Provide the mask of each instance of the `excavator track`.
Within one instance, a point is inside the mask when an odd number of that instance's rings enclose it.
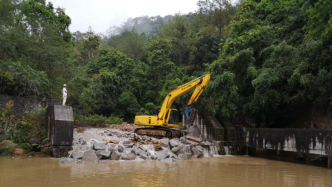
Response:
[[[180,138],[182,135],[181,131],[174,129],[165,128],[157,127],[153,127],[151,128],[139,128],[135,129],[134,133],[136,133],[138,135],[145,135],[154,137],[159,138],[167,137],[168,138]]]

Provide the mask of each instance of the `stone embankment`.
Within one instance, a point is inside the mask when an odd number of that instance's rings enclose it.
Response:
[[[220,145],[216,140],[215,142],[203,141],[202,139],[189,136],[179,138],[169,139],[168,138],[158,139],[152,137],[135,135],[132,131],[134,129],[105,129],[89,128],[82,130],[83,129],[74,131],[73,150],[69,152],[69,156],[60,159],[59,163],[77,163],[90,162],[97,163],[101,161],[117,161],[121,160],[128,161],[149,161],[151,160],[172,162],[181,160],[185,160],[193,158],[206,157],[217,155],[220,151]]]

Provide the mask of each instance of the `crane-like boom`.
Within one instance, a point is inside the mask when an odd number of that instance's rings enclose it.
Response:
[[[163,102],[158,115],[156,116],[139,115],[135,117],[135,124],[138,125],[150,126],[159,127],[178,127],[178,125],[176,124],[169,123],[169,120],[171,115],[171,111],[172,111],[171,107],[174,101],[179,97],[186,93],[195,88],[195,89],[188,103],[188,107],[189,106],[196,102],[199,97],[207,85],[210,79],[210,73],[208,73],[191,81],[175,88],[175,89],[168,93]]]

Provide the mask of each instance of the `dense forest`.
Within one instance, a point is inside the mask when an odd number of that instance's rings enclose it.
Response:
[[[211,81],[198,102],[200,109],[222,118],[227,118],[234,122],[242,118],[242,123],[263,127],[274,127],[279,125],[291,110],[297,107],[314,106],[329,108],[332,102],[332,1],[326,0],[245,0],[235,3],[228,0],[198,0],[196,12],[184,15],[177,15],[131,18],[120,26],[111,27],[105,34],[95,33],[91,27],[84,33],[79,31],[72,33],[68,29],[72,21],[62,8],[55,8],[50,1],[47,5],[45,0],[1,0],[0,8],[0,94],[17,96],[61,99],[61,90],[64,83],[68,85],[68,104],[74,107],[75,114],[86,115],[116,116],[131,122],[137,113],[156,114],[158,109],[167,93],[176,87],[207,72],[211,72]],[[190,93],[176,100],[174,107],[180,109],[189,99]]]

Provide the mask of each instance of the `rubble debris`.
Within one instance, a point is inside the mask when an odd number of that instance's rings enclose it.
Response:
[[[90,162],[97,163],[103,160],[111,160],[116,161],[120,160],[127,161],[133,160],[138,161],[144,161],[155,160],[159,161],[172,162],[190,159],[191,158],[198,158],[204,156],[212,156],[218,153],[220,149],[218,146],[219,144],[215,142],[204,141],[200,138],[188,136],[187,137],[175,138],[170,139],[166,138],[158,139],[154,137],[145,136],[141,136],[133,133],[135,126],[128,124],[118,126],[113,126],[113,128],[85,128],[85,131],[81,133],[74,131],[73,150],[68,153],[69,154],[67,158],[62,158],[58,163],[73,163]]]

